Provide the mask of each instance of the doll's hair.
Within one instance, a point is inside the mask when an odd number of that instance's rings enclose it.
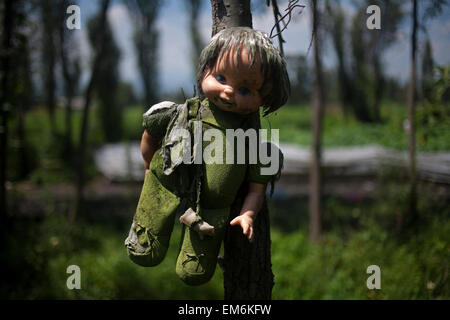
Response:
[[[290,84],[285,62],[279,52],[273,45],[269,37],[263,32],[246,27],[231,27],[222,30],[212,37],[209,43],[202,51],[199,60],[197,75],[197,87],[199,92],[199,96],[203,99],[204,94],[201,87],[201,83],[207,72],[213,69],[216,62],[230,52],[234,52],[238,60],[242,49],[245,48],[252,60],[251,65],[255,63],[255,57],[259,55],[264,81],[260,91],[263,101],[263,110],[265,115],[275,111],[285,104],[290,94]]]

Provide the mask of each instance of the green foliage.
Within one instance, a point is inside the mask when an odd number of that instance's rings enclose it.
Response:
[[[289,233],[283,232],[284,228],[276,223],[272,226],[272,260],[275,283],[273,294],[273,299],[448,299],[450,295],[448,276],[450,265],[450,228],[449,213],[445,192],[435,186],[422,186],[419,194],[420,232],[407,239],[403,239],[398,236],[395,229],[395,221],[398,210],[402,210],[406,205],[405,191],[409,187],[399,183],[390,173],[379,181],[382,186],[377,192],[374,200],[363,203],[350,203],[337,199],[327,199],[324,203],[324,223],[326,227],[321,244],[312,244],[309,240],[306,226],[297,231]],[[381,290],[368,290],[365,282],[369,276],[366,272],[368,265],[378,265],[381,270]],[[307,221],[307,210],[298,211],[298,205],[283,213],[296,216],[297,221]],[[272,211],[272,222],[276,222],[275,216],[282,212]]]
[[[290,198],[269,200],[272,225],[272,265],[275,281],[273,299],[450,299],[450,287],[448,279],[450,264],[450,215],[445,190],[432,184],[420,186],[418,206],[420,217],[420,228],[418,233],[407,239],[399,237],[395,229],[395,219],[398,211],[405,207],[407,185],[402,183],[403,176],[388,171],[378,180],[380,187],[372,199],[364,202],[352,202],[334,197],[324,199],[324,226],[323,239],[320,244],[312,244],[308,238],[307,199]],[[74,225],[67,224],[65,217],[48,206],[46,217],[38,221],[22,219],[16,220],[7,237],[6,247],[1,250],[0,256],[5,265],[8,276],[3,282],[0,291],[1,298],[14,299],[223,299],[223,274],[219,267],[210,283],[197,287],[186,286],[176,275],[174,270],[181,233],[181,226],[176,224],[166,258],[159,266],[151,268],[138,267],[128,259],[123,242],[127,234],[131,216],[111,219],[80,220]],[[381,290],[370,290],[366,288],[367,267],[374,264],[381,268]],[[68,265],[78,265],[81,269],[81,290],[69,290],[66,286]],[[106,203],[101,206],[95,206],[95,216],[100,215],[99,209],[108,211]]]
[[[93,224],[86,221],[82,221],[70,226],[62,216],[50,215],[41,223],[21,221],[15,228],[15,236],[8,238],[7,250],[1,250],[2,261],[7,261],[8,279],[5,279],[0,292],[1,298],[16,299],[169,299],[173,298],[188,299],[223,299],[223,278],[219,269],[209,284],[198,287],[188,287],[175,275],[175,263],[181,229],[178,225],[172,236],[171,245],[165,260],[157,268],[144,268],[136,265],[129,260],[123,242],[127,233],[123,228],[119,231],[107,222]],[[65,272],[69,265],[78,265],[81,270],[81,290],[69,290],[66,286],[67,277],[71,276]]]
[[[52,136],[49,116],[47,111],[43,108],[36,108],[26,113],[24,121],[27,148],[25,151],[27,155],[27,161],[33,170],[28,177],[32,182],[39,183],[54,183],[72,181],[75,177],[74,169],[75,163],[75,159],[68,159],[65,146],[66,141],[61,133],[64,131],[64,114],[63,110],[59,108],[55,110],[56,135]],[[9,126],[9,132],[10,132],[8,144],[10,152],[8,154],[8,180],[15,181],[21,178],[18,174],[20,161],[18,145],[18,138],[14,133],[18,119],[15,117],[10,119]],[[96,110],[95,105],[91,110],[91,114],[90,133],[88,137],[88,143],[92,146],[103,143],[103,133],[98,118],[94,117]],[[72,144],[77,147],[81,128],[81,111],[74,111],[72,117],[73,139]],[[87,174],[89,178],[96,174],[96,170],[92,159],[89,154],[87,165]]]
[[[437,80],[431,83],[431,85],[427,86],[428,90],[424,98],[424,102],[423,106],[417,108],[416,117],[415,119],[419,126],[419,141],[422,143],[436,144],[440,141],[440,145],[436,147],[448,150],[450,145],[450,104],[448,98],[450,91],[450,66],[437,68],[438,74]]]
[[[363,124],[350,117],[345,117],[333,107],[327,109],[323,124],[323,147],[378,145],[400,150],[407,150],[408,146],[407,133],[402,125],[407,116],[407,111],[404,106],[392,103],[384,103],[381,110],[381,116],[384,122],[372,124]],[[74,179],[74,174],[72,170],[74,162],[66,159],[64,140],[60,134],[52,138],[48,114],[43,108],[37,108],[25,113],[25,124],[26,140],[28,147],[26,151],[32,172],[31,177],[33,181],[59,182]],[[448,108],[443,97],[435,103],[427,102],[426,107],[417,106],[417,147],[419,152],[438,151],[445,151],[450,150],[450,130]],[[262,118],[261,124],[263,128],[279,129],[280,141],[305,146],[310,146],[311,140],[311,109],[305,105],[287,105],[267,117]],[[140,105],[126,107],[122,118],[123,134],[122,141],[139,141],[142,134],[142,115],[145,111],[144,107]],[[12,133],[9,138],[8,169],[8,179],[14,181],[19,178],[19,144],[16,136]],[[98,106],[94,105],[91,111],[90,133],[88,137],[88,145],[95,146],[104,143],[105,139],[100,120],[96,115],[99,111]],[[81,111],[74,110],[72,119],[73,137],[73,145],[77,147],[81,124]],[[64,132],[64,113],[62,109],[58,108],[55,113],[56,131],[59,133]],[[88,171],[91,178],[96,172],[92,159],[88,159],[89,167]],[[17,125],[17,120],[14,116],[9,123],[9,131],[14,132]],[[446,91],[436,84],[436,92],[445,97]],[[437,81],[444,86],[444,79]]]
[[[405,106],[394,103],[385,102],[380,110],[382,122],[378,123],[362,123],[351,117],[346,117],[331,106],[326,109],[323,121],[322,141],[324,147],[375,145],[401,150],[408,150],[408,137],[404,127],[404,122],[407,117],[407,110]],[[267,117],[262,119],[261,124],[263,128],[279,129],[280,138],[281,142],[298,144],[304,146],[311,146],[311,122],[312,116],[310,107],[299,105],[287,105]],[[427,128],[424,123],[417,121],[416,127],[417,149],[420,152],[443,151],[450,150],[450,126],[446,120]],[[420,137],[428,130],[434,133],[428,135],[426,140]]]
[[[128,82],[120,82],[117,94],[118,104],[123,106],[127,106],[136,104],[137,102],[137,98],[135,93],[133,87],[132,83]]]
[[[143,106],[139,105],[134,105],[126,108],[126,112],[124,114],[123,124],[124,128],[124,140],[140,141],[143,132],[142,121],[142,117],[144,112],[146,111]]]
[[[309,101],[310,99],[312,88],[312,71],[307,62],[306,55],[292,55],[286,57],[287,63],[289,68],[295,72],[295,77],[293,80],[291,77],[291,94],[288,101],[292,104],[295,103],[304,103]]]

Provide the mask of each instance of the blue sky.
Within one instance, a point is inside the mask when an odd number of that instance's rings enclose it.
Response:
[[[194,78],[190,57],[188,18],[183,0],[165,0],[157,21],[157,27],[160,31],[159,62],[159,75],[160,89],[165,92],[178,91],[182,88],[187,94],[192,93]],[[120,68],[122,80],[132,82],[138,94],[142,88],[132,41],[133,27],[132,20],[125,5],[120,0],[113,0],[108,11],[108,19],[113,29],[118,44],[122,51],[122,57]],[[406,18],[398,33],[396,42],[384,54],[385,72],[404,81],[407,79],[409,71],[409,52],[410,20]],[[439,64],[450,64],[450,10],[448,6],[439,17],[429,21],[427,24],[432,43],[434,59]],[[306,53],[310,42],[310,13],[307,7],[301,15],[295,14],[291,23],[282,35],[286,41],[284,48],[286,55]],[[97,11],[99,0],[80,0],[82,29],[77,32],[80,49],[83,55],[86,68],[88,71],[89,56],[90,50],[86,35],[86,22],[90,15]],[[253,27],[268,33],[273,25],[273,17],[271,9],[263,7],[261,11],[253,12]],[[211,6],[209,0],[204,0],[204,4],[200,15],[199,22],[203,39],[206,44],[211,34]],[[323,55],[325,66],[332,67],[335,61],[333,49],[329,44],[324,47]],[[350,14],[353,10],[349,4],[349,0],[342,0],[342,5]],[[280,11],[285,9],[288,0],[279,0]],[[405,8],[408,9],[410,1],[405,1]],[[310,1],[299,1],[307,6]],[[380,23],[383,28],[383,12]],[[86,72],[83,77],[88,78]]]

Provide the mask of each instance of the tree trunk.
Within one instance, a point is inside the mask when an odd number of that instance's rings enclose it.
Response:
[[[247,237],[244,236],[241,229],[237,227],[228,227],[225,235],[224,244],[224,265],[223,269],[224,279],[224,296],[226,300],[270,300],[274,283],[274,276],[272,272],[271,255],[270,223],[267,202],[266,200],[254,223],[254,239],[253,244],[249,242]],[[231,209],[229,222],[240,213],[247,190],[244,185],[239,191],[238,195]]]
[[[250,0],[211,0],[212,12],[213,25],[212,26],[212,36],[221,30],[230,27],[244,26],[252,28],[252,18],[250,6]]]
[[[384,78],[382,68],[382,64],[380,60],[380,55],[376,54],[373,60],[374,76],[374,99],[372,107],[372,115],[375,122],[381,122],[380,108],[383,96],[384,88]]]
[[[99,37],[100,45],[98,51],[96,52],[91,76],[85,95],[85,101],[82,118],[82,125],[80,134],[78,158],[78,170],[77,174],[78,178],[76,196],[75,210],[72,210],[69,220],[72,222],[75,220],[76,216],[81,214],[83,206],[84,198],[83,193],[84,187],[85,163],[88,126],[89,111],[92,94],[99,69],[100,64],[104,51],[106,16],[107,9],[110,1],[108,0],[103,0],[101,9],[100,28],[99,26],[100,33]]]
[[[1,118],[0,143],[0,220],[0,228],[2,229],[6,228],[5,224],[8,216],[7,211],[6,171],[7,165],[7,152],[8,122],[8,112],[7,108],[9,88],[8,82],[9,74],[10,61],[9,57],[10,53],[14,14],[13,7],[13,0],[6,0],[3,5],[3,9],[4,17],[3,15],[2,45],[3,53],[1,57],[2,71],[3,74],[1,86],[1,94],[0,98]]]
[[[65,149],[66,159],[71,159],[73,154],[72,137],[72,102],[74,94],[74,88],[76,84],[74,80],[78,77],[73,77],[73,72],[77,72],[74,67],[70,72],[69,67],[70,60],[69,62],[68,52],[66,49],[68,37],[68,34],[66,34],[66,28],[60,28],[59,33],[59,50],[61,61],[63,80],[64,78],[64,91],[66,99],[65,116]],[[65,12],[65,7],[66,9],[68,5],[68,1],[62,1],[60,8],[61,12]],[[63,24],[64,19],[57,20]],[[64,14],[62,17],[64,18]]]
[[[321,179],[321,138],[322,116],[323,103],[322,84],[322,70],[319,47],[319,25],[320,27],[319,15],[317,7],[317,0],[312,0],[313,37],[315,78],[313,88],[313,119],[312,128],[313,132],[312,151],[312,155],[310,171],[310,200],[309,204],[310,218],[310,240],[317,243],[320,239],[321,233],[321,196],[322,192]]]
[[[162,2],[154,0],[150,1],[144,1],[125,1],[128,7],[134,15],[135,23],[135,29],[133,39],[137,55],[140,73],[144,87],[144,101],[146,108],[156,103],[158,94],[158,87],[157,76],[158,70],[157,66],[158,58],[159,32],[156,26],[156,21]]]
[[[201,53],[203,46],[204,46],[202,40],[199,27],[199,19],[200,11],[202,4],[202,0],[188,0],[187,5],[189,12],[189,26],[191,38],[191,52],[193,71],[193,75],[196,76],[198,59]]]
[[[224,244],[224,260],[223,264],[224,276],[224,296],[226,300],[247,299],[254,299],[267,300],[271,299],[274,278],[271,267],[270,236],[269,214],[266,200],[261,210],[258,214],[254,224],[255,236],[253,243],[249,243],[248,239],[242,234],[242,230],[237,227],[232,228],[228,227],[225,235]],[[212,7],[213,27],[212,35],[227,27],[240,26],[252,27],[252,17],[250,7],[250,0],[241,1],[235,0],[211,0]],[[236,199],[231,209],[229,222],[239,214],[248,188],[244,184],[239,191]]]
[[[408,228],[415,225],[417,214],[417,196],[416,187],[417,181],[416,177],[415,144],[415,121],[414,117],[415,113],[416,87],[416,62],[417,40],[417,0],[412,0],[412,22],[411,45],[411,54],[410,79],[408,97],[408,112],[409,128],[408,132],[409,138],[409,169],[410,179],[409,204],[409,211],[407,221],[403,222],[401,218],[399,229],[402,230],[402,224],[405,223]]]
[[[337,61],[337,71],[338,79],[339,97],[343,113],[345,120],[349,115],[349,111],[352,111],[353,88],[351,84],[351,79],[349,76],[348,66],[346,62],[347,50],[344,39],[346,33],[345,26],[345,16],[342,9],[338,3],[332,6],[328,0],[326,3],[327,14],[331,19],[332,23],[329,27],[333,45],[335,50]]]
[[[74,93],[74,89],[73,79],[70,75],[68,68],[68,63],[67,54],[64,48],[64,41],[65,40],[61,39],[61,58],[63,73],[66,100],[65,115],[65,147],[66,159],[71,159],[73,153],[72,138],[72,102]]]
[[[41,0],[40,4],[44,29],[42,53],[43,55],[43,71],[45,91],[45,100],[48,111],[50,126],[52,137],[56,137],[56,128],[55,113],[56,101],[55,94],[56,86],[55,75],[56,53],[55,36],[54,34],[57,30],[55,18],[55,8],[53,8],[54,3],[50,2],[47,0]]]

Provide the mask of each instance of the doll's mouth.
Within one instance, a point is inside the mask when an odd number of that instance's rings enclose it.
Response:
[[[235,106],[235,104],[227,101],[219,97],[220,98],[215,99],[224,105],[231,108]]]

